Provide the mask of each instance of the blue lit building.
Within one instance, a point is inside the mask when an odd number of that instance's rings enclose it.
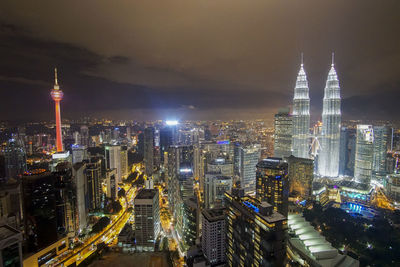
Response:
[[[286,242],[287,220],[283,215],[273,210],[273,206],[266,202],[261,202],[254,198],[241,195],[244,192],[236,189],[231,192],[225,192],[226,204],[225,226],[226,230],[226,256],[227,266],[286,266]]]
[[[257,169],[256,176],[256,198],[260,201],[265,201],[269,203],[273,206],[274,210],[286,216],[288,212],[289,181],[288,180],[288,164],[280,158],[271,158],[271,157],[261,161],[256,165]]]

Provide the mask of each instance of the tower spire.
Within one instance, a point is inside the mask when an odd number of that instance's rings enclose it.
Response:
[[[331,65],[333,68],[334,64],[334,52],[332,52],[332,61]]]
[[[303,52],[301,52],[301,66],[303,66]]]
[[[56,66],[54,70],[55,72],[55,85],[58,85],[57,73],[57,69]]]

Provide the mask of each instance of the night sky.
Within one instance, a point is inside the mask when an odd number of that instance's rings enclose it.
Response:
[[[231,119],[270,118],[278,108],[290,104],[300,61],[300,52],[304,53],[305,67],[309,80],[313,120],[319,118],[322,105],[323,91],[331,60],[331,52],[335,51],[335,61],[343,96],[342,109],[345,118],[397,119],[400,88],[400,0],[334,0],[330,1],[312,0],[139,0],[132,1],[114,0],[57,1],[2,0],[0,4],[0,119],[18,119],[37,120],[53,118],[53,104],[50,97],[55,65],[59,70],[59,82],[65,95],[61,105],[63,117],[76,118],[85,115],[136,120],[173,118],[182,119]]]

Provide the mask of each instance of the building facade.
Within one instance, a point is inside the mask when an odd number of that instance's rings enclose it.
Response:
[[[142,189],[137,195],[134,200],[135,218],[135,227],[136,249],[139,251],[154,251],[155,245],[156,240],[160,232],[160,224],[159,201],[159,194],[158,189]]]
[[[321,146],[319,155],[318,156],[318,172],[320,176],[331,177],[338,177],[339,173],[339,156],[340,140],[341,118],[341,100],[339,83],[333,61],[329,72],[324,93],[322,119],[322,131],[320,139]]]
[[[293,121],[293,145],[292,143],[293,150],[292,154],[297,157],[304,158],[309,158],[309,149],[310,145],[309,141],[310,125],[310,105],[309,90],[308,83],[305,71],[302,63],[297,77],[296,84],[294,91],[293,106],[293,111],[292,115]],[[286,157],[290,155],[274,155],[280,157]]]
[[[279,157],[289,157],[292,153],[292,145],[293,123],[293,117],[289,113],[289,109],[281,109],[274,117],[274,156]]]
[[[150,177],[153,173],[154,167],[154,128],[150,127],[149,127],[144,130],[144,156],[145,174]]]
[[[220,207],[224,205],[224,194],[226,191],[230,191],[233,185],[233,181],[232,176],[223,176],[217,173],[209,173],[205,175],[204,199],[204,207],[209,208]]]
[[[221,264],[225,262],[226,245],[225,220],[225,209],[221,208],[215,209],[204,209],[202,212],[202,239],[201,243],[203,252],[206,257],[210,263],[214,265]]]
[[[292,156],[288,158],[288,175],[289,191],[289,195],[293,197],[297,197],[300,199],[310,199],[312,196],[312,184],[314,177],[314,163],[312,159],[299,158]]]
[[[372,125],[357,125],[356,147],[355,162],[355,166],[354,177],[357,182],[369,184],[371,180],[372,176],[373,159],[374,141],[374,134]]]
[[[388,172],[387,171],[387,153],[390,146],[391,140],[391,132],[392,132],[390,128],[386,126],[374,126],[373,129],[374,136],[373,155],[373,165],[372,178],[377,181],[382,182],[386,176]]]
[[[240,168],[240,172],[239,179],[241,187],[245,190],[245,193],[255,192],[256,188],[256,166],[259,160],[261,154],[260,150],[261,146],[258,144],[248,146],[241,146],[239,152]]]
[[[261,161],[257,164],[257,176],[256,187],[256,198],[260,201],[265,201],[272,205],[274,210],[287,217],[288,211],[289,181],[288,180],[288,164],[280,158],[268,158]]]
[[[226,256],[227,266],[285,266],[286,262],[286,242],[287,220],[283,215],[274,211],[272,206],[266,202],[260,202],[256,199],[238,194],[237,191],[225,193],[227,207],[227,212],[225,217],[226,241]]]
[[[115,169],[116,171],[116,182],[117,184],[122,182],[121,163],[121,146],[119,145],[106,145],[105,148],[105,165],[106,169]]]

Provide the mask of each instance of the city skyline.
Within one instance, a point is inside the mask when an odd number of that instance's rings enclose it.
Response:
[[[43,266],[228,266],[326,266],[347,267],[400,265],[400,122],[397,109],[400,83],[400,37],[398,33],[400,1],[388,0],[384,6],[368,0],[326,2],[318,0],[290,1],[191,1],[181,0],[159,1],[120,1],[90,0],[79,2],[43,0],[40,5],[24,0],[17,3],[7,0],[0,3],[0,231],[0,266],[38,267]]]
[[[47,108],[51,101],[47,93],[51,85],[50,75],[53,68],[57,66],[62,74],[62,86],[69,96],[63,100],[64,113],[67,118],[74,118],[83,114],[119,118],[140,117],[144,119],[164,119],[165,114],[175,116],[186,114],[177,119],[243,119],[255,117],[262,118],[269,117],[291,100],[300,55],[303,51],[309,84],[312,114],[318,114],[322,107],[318,100],[323,98],[324,77],[328,72],[327,64],[332,50],[336,53],[337,69],[343,89],[343,115],[346,120],[357,117],[394,118],[395,100],[398,96],[399,73],[397,68],[399,39],[396,29],[400,19],[393,12],[399,4],[395,0],[377,8],[371,1],[357,1],[352,5],[359,5],[356,20],[345,2],[323,3],[316,1],[307,1],[300,3],[266,3],[262,1],[249,5],[242,3],[229,3],[230,9],[225,9],[225,2],[184,3],[173,1],[175,5],[165,6],[165,13],[140,1],[123,7],[127,10],[136,10],[140,15],[134,16],[121,10],[122,4],[110,7],[103,3],[96,3],[98,8],[109,8],[110,21],[106,15],[94,9],[95,16],[82,25],[79,20],[73,20],[66,14],[75,14],[78,18],[86,9],[87,2],[76,5],[61,2],[58,7],[51,3],[40,9],[27,2],[22,9],[7,1],[1,4],[0,37],[7,51],[2,57],[0,83],[0,97],[10,100],[0,108],[0,119],[14,119],[51,118]],[[216,29],[211,26],[221,12],[226,17]],[[179,18],[173,8],[182,4],[183,13]],[[153,23],[145,24],[146,15],[157,17]],[[63,8],[63,15],[55,17],[52,11]],[[29,106],[32,110],[28,116],[25,108]],[[188,35],[190,27],[196,30]],[[20,99],[21,94],[29,97]],[[340,20],[334,19],[340,13]],[[116,13],[120,19],[114,19]],[[285,24],[278,23],[283,19]]]

